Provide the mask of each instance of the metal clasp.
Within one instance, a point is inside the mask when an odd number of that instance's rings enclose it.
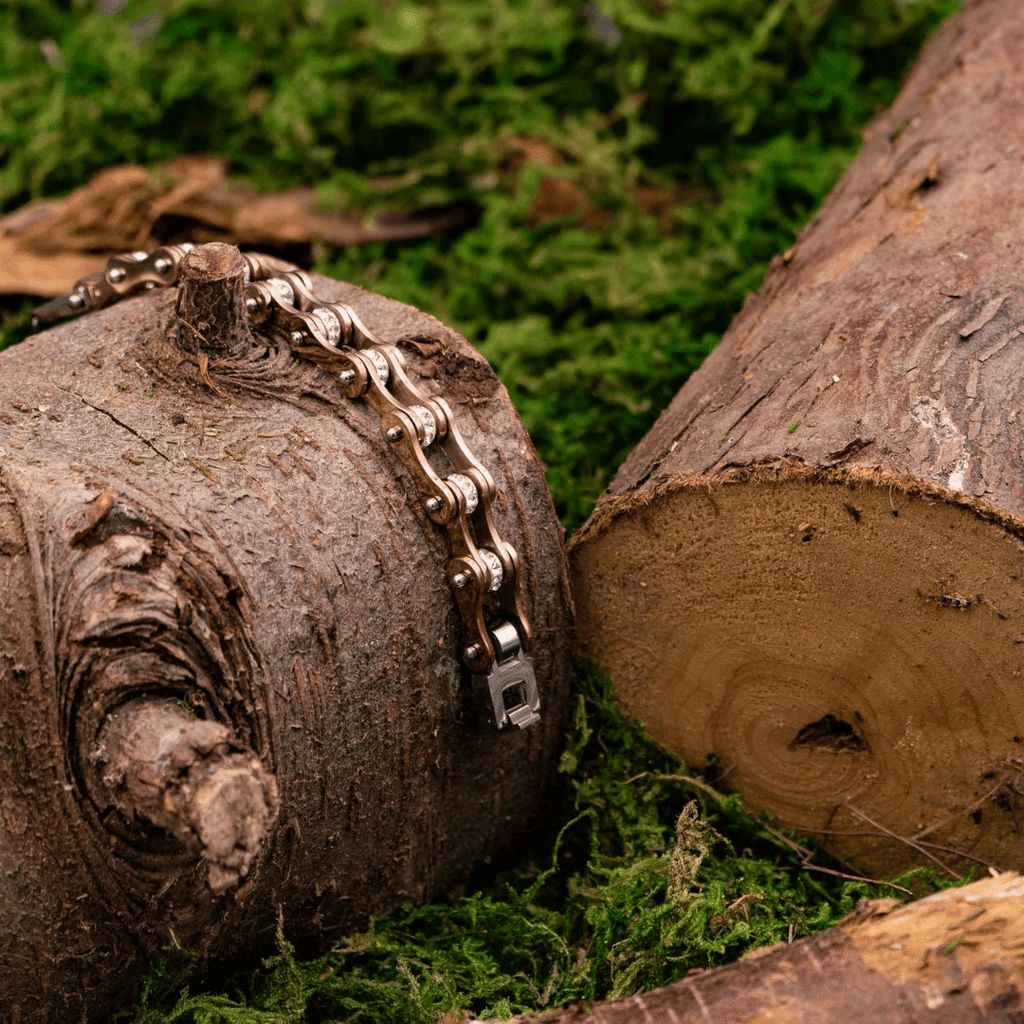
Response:
[[[500,729],[510,725],[525,728],[540,720],[539,714],[540,700],[532,663],[523,653],[521,639],[514,625],[506,621],[501,621],[491,631],[495,644],[496,656],[488,675],[473,675],[474,684],[480,687],[486,685],[493,708],[496,725]]]

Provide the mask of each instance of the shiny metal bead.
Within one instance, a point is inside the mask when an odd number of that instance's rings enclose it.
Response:
[[[485,548],[481,548],[480,553],[481,557],[488,567],[491,577],[491,581],[488,590],[494,592],[500,589],[503,581],[503,569],[501,561],[495,553]]]
[[[294,305],[295,295],[294,290],[288,282],[279,278],[271,278],[266,282],[281,302],[290,305]]]
[[[325,307],[317,307],[310,312],[310,316],[320,327],[330,346],[337,347],[342,333],[340,320],[333,311]]]
[[[390,368],[386,358],[382,352],[375,348],[366,349],[364,353],[374,365],[378,379],[382,385],[386,385],[390,376]]]

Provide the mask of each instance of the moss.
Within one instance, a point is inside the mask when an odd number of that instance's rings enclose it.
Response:
[[[7,0],[0,15],[0,210],[75,187],[101,168],[126,160],[149,163],[191,151],[215,152],[252,185],[268,189],[315,183],[324,205],[369,212],[460,203],[478,210],[476,226],[456,236],[319,253],[316,268],[426,309],[461,330],[492,361],[508,386],[546,465],[557,508],[570,529],[582,521],[615,469],[718,339],[742,301],[838,178],[860,144],[861,127],[895,95],[899,77],[929,31],[957,6],[955,0],[677,0],[616,0],[598,6],[548,0],[344,0],[131,0],[114,16],[90,0]],[[566,177],[584,201],[577,211],[539,221],[530,214],[545,177]],[[514,169],[508,138],[536,139],[548,145],[549,161]],[[14,302],[0,342],[27,334],[27,305]]]

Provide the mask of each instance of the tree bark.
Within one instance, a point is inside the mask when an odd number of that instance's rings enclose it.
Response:
[[[838,925],[819,935],[753,952],[740,961],[622,1001],[584,1005],[516,1018],[517,1024],[650,1024],[654,1021],[676,1024],[727,1024],[778,1021],[787,1024],[881,1024],[959,1024],[1018,1021],[1024,1014],[1024,881],[1019,875],[1007,873],[892,909],[897,900],[867,901]]]
[[[572,629],[561,533],[535,452],[501,384],[467,343],[428,315],[338,282],[314,278],[318,296],[350,303],[383,340],[401,346],[416,384],[445,397],[471,450],[497,479],[496,528],[519,552],[542,706],[538,725],[499,734],[460,663],[460,622],[447,575],[448,545],[366,403],[345,399],[330,371],[244,329],[236,307],[227,339],[208,308],[202,344],[186,343],[174,288],[131,299],[28,339],[0,355],[0,709],[5,757],[0,786],[0,1016],[29,1022],[101,1019],[127,997],[156,957],[198,970],[272,945],[280,907],[289,939],[310,950],[407,901],[426,900],[464,879],[474,866],[505,853],[534,814],[553,770],[566,720]],[[236,294],[227,279],[210,273],[209,288]]]
[[[1011,0],[980,0],[952,18],[926,47],[895,105],[870,128],[863,152],[790,250],[776,259],[760,291],[748,300],[720,344],[626,461],[592,517],[573,540],[570,554],[582,641],[653,735],[696,766],[715,754],[726,779],[754,809],[770,808],[780,823],[811,835],[843,860],[882,876],[937,858],[959,873],[973,860],[1022,870],[1024,750],[1024,482],[1018,400],[1024,389],[1024,296],[1021,289],[1024,126],[1024,8]]]

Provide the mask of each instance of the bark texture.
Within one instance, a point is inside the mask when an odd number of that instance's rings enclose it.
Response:
[[[1024,292],[1021,287],[1024,207],[1024,7],[1012,0],[980,0],[951,19],[927,46],[894,106],[871,128],[862,154],[790,250],[776,259],[762,289],[747,301],[721,343],[627,460],[570,550],[582,638],[635,714],[693,765],[716,753],[728,780],[755,809],[770,807],[783,824],[803,830],[848,862],[885,875],[936,857],[958,873],[973,859],[1005,868],[1023,869],[1024,615],[1024,445],[1018,413],[1024,382]]]
[[[328,371],[268,342],[192,351],[174,331],[176,290],[151,292],[29,339],[0,356],[0,719],[5,737],[0,787],[0,1016],[27,1022],[103,1019],[157,956],[203,965],[268,948],[282,907],[286,934],[301,946],[321,946],[379,913],[433,896],[505,850],[535,813],[556,759],[566,719],[572,628],[560,531],[534,450],[501,384],[467,343],[428,315],[337,282],[316,278],[317,295],[350,303],[383,340],[399,344],[424,391],[445,395],[472,450],[492,472],[502,493],[493,510],[500,532],[522,555],[526,606],[535,630],[542,722],[522,732],[497,734],[459,663],[459,624],[446,575],[447,544],[364,403],[344,399]]]
[[[817,936],[756,951],[732,965],[694,975],[678,983],[614,1003],[585,1005],[517,1018],[518,1024],[650,1024],[657,1021],[672,1024],[831,1024],[968,1024],[972,1022],[1015,1022],[1024,1018],[1024,879],[1008,873],[894,908],[897,901],[867,901],[837,926]]]

